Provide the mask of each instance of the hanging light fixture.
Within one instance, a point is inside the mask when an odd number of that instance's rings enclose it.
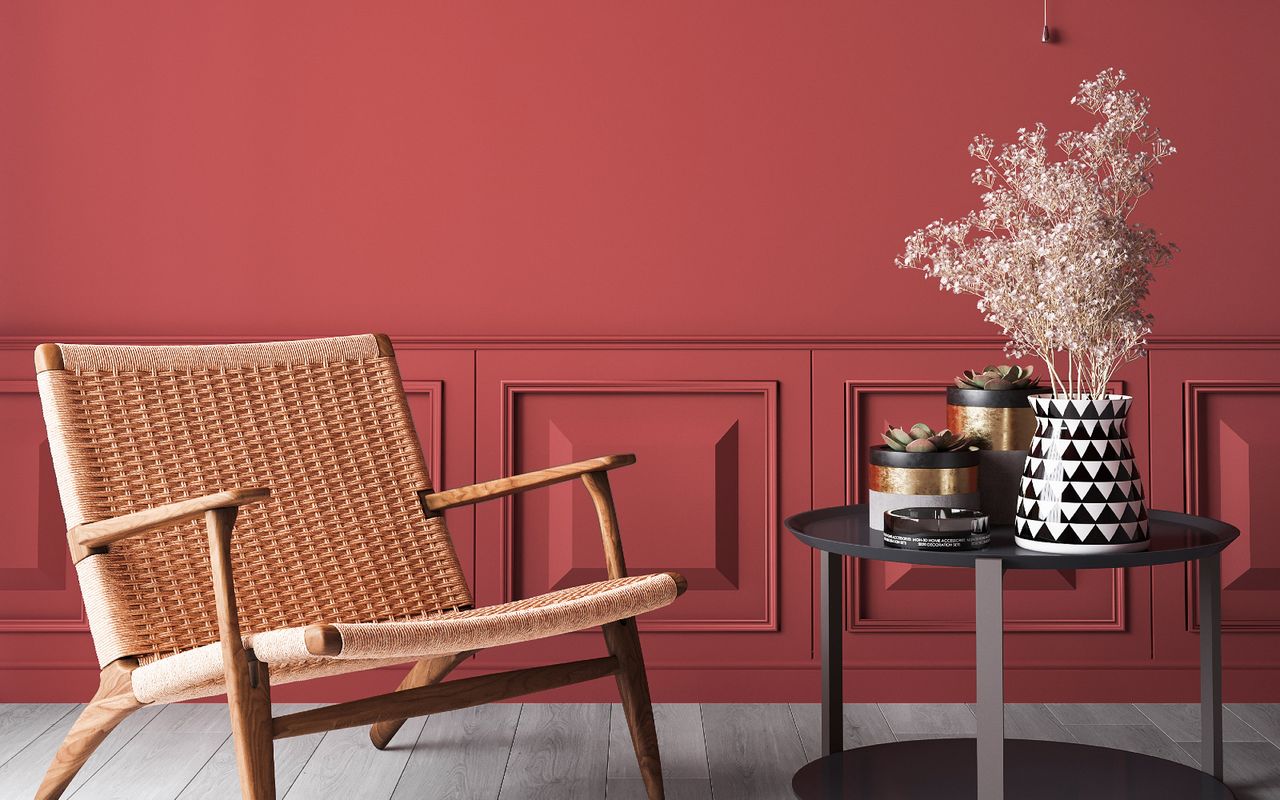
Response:
[[[1043,0],[1043,18],[1042,43],[1052,43],[1052,35],[1048,23],[1048,0]]]

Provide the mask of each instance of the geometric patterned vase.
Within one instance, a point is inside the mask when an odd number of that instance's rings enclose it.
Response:
[[[1015,522],[1016,543],[1023,548],[1056,553],[1093,553],[1145,550],[1148,546],[1148,520],[1142,485],[1125,425],[1132,397],[1112,394],[1100,399],[1056,399],[1047,394],[1029,398],[1038,423],[1021,479]]]

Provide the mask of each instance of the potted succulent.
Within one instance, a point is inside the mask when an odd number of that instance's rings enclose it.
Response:
[[[978,510],[980,501],[978,490],[978,448],[967,437],[945,429],[936,432],[925,423],[917,423],[906,430],[887,424],[882,437],[884,445],[870,447],[868,480],[870,525],[875,530],[885,530],[884,513],[898,509],[912,507],[945,507]]]
[[[1113,552],[1145,549],[1150,544],[1144,495],[1125,424],[1132,397],[1108,394],[1108,382],[1120,365],[1144,355],[1152,318],[1143,308],[1155,267],[1168,263],[1177,248],[1130,218],[1139,200],[1154,187],[1154,169],[1177,151],[1147,120],[1151,101],[1136,91],[1122,88],[1125,72],[1108,69],[1081,83],[1072,103],[1099,118],[1092,129],[1065,131],[1051,144],[1044,124],[1019,130],[1017,141],[998,147],[985,134],[975,138],[968,152],[980,162],[971,179],[981,188],[982,207],[954,221],[937,221],[911,234],[896,264],[937,278],[944,292],[976,295],[978,310],[1008,336],[1006,351],[1015,357],[1030,353],[1043,359],[1051,392],[1029,398],[1038,421],[1021,481],[1014,529],[1018,546],[1049,552]],[[1062,157],[1049,158],[1052,144]]]
[[[1033,365],[989,365],[980,371],[966,370],[947,391],[947,427],[956,430],[961,430],[980,448],[981,496],[982,507],[992,524],[1013,524],[1015,516],[1020,480],[1036,426],[1035,414],[1027,398],[1043,391]]]

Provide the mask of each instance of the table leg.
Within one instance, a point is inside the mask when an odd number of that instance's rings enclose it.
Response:
[[[975,564],[976,608],[977,748],[977,792],[979,800],[1002,800],[1004,793],[1004,753],[1003,608],[1002,596],[1004,565],[999,558],[978,558]]]
[[[821,699],[821,754],[826,756],[843,750],[842,641],[842,571],[842,556],[824,551],[819,553],[820,563],[820,645],[822,690]]]
[[[1199,561],[1200,676],[1201,680],[1201,769],[1219,780],[1223,779],[1223,750],[1221,634],[1221,578],[1220,555],[1214,554]]]

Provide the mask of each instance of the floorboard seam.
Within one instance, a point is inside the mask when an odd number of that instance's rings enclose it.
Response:
[[[320,740],[317,745],[306,758],[294,779],[286,789],[280,794],[281,800],[286,800],[293,787],[297,781],[305,772],[306,768],[323,743],[325,737],[332,731],[328,731],[321,735]]]
[[[1229,714],[1237,720],[1249,730],[1261,737],[1262,741],[1266,742],[1280,750],[1280,744],[1270,738],[1264,732],[1248,723],[1243,717],[1233,712],[1224,702],[1223,709],[1224,713]]]
[[[286,786],[282,789],[278,785],[277,790],[280,798],[285,798],[294,785],[301,776],[306,767],[314,756],[314,754],[318,751],[320,742],[317,742],[316,746],[310,752],[300,768]]]
[[[702,706],[699,702],[698,707],[698,714],[699,726],[702,733],[702,738],[704,746],[704,764],[706,768],[707,784],[709,790],[713,790],[711,779],[710,760],[705,727],[702,714]]]
[[[1134,703],[1134,706],[1143,717],[1163,735],[1169,740],[1174,742],[1175,746],[1178,744],[1170,732],[1165,730],[1155,719],[1143,711],[1140,705]]]
[[[432,715],[425,715],[424,720],[424,726],[420,728],[419,733],[410,749],[409,756],[406,758],[404,767],[401,771],[395,783],[392,787],[390,797],[394,797],[410,762],[420,742]]]
[[[605,793],[607,799],[610,777],[609,769],[612,750],[613,720],[614,722],[613,704],[607,704],[609,709],[608,716],[607,735],[606,739],[610,744],[605,753]]]
[[[9,757],[4,761],[0,763],[0,768],[4,767],[20,754],[33,744],[42,736],[56,726],[70,714],[74,713],[78,713],[84,708],[83,704],[73,704],[71,709],[53,721],[45,728],[39,731]]]
[[[804,738],[800,731],[799,722],[796,720],[794,712],[794,704],[787,703],[788,714],[799,739],[800,737],[801,751],[805,758],[808,759],[809,755],[804,748]],[[704,740],[705,738],[705,726],[704,728]],[[709,763],[708,765],[708,774],[709,772]],[[842,714],[843,717],[843,709]],[[842,723],[843,726],[843,718]]]
[[[1062,722],[1053,714],[1051,709],[1046,708],[1049,712],[1051,717],[1056,720],[1061,728],[1070,736],[1072,741],[1078,744],[1084,744],[1076,735],[1074,731],[1071,730],[1071,727]]]
[[[704,750],[707,760],[707,765],[708,787],[709,785],[712,800],[714,800],[716,794],[716,790],[710,763],[710,749],[707,740],[705,716],[703,712],[704,704],[700,703],[698,705],[699,720],[702,730],[704,745]]]
[[[175,798],[181,797],[186,788],[190,786],[221,749],[233,737],[229,734],[210,754],[204,763],[193,773],[191,777],[178,791],[175,795]]]
[[[387,795],[388,799],[394,796],[396,790],[399,784],[402,779],[414,752],[429,721],[431,715],[424,715],[424,723],[417,736],[408,754],[404,760],[401,769],[397,775],[396,780],[392,785],[390,793]],[[373,747],[372,741],[370,741],[368,746]]]
[[[510,760],[514,750],[514,743],[519,727],[525,704],[521,703],[518,711],[516,720],[512,727],[507,757],[504,763],[503,774],[499,782],[498,789],[495,799],[501,798],[503,787],[510,764]]]
[[[86,777],[81,785],[73,792],[67,796],[67,800],[81,793],[97,774],[109,763],[121,754],[134,739],[165,711],[163,707],[159,712],[153,715],[131,736],[109,757]],[[80,774],[84,774],[82,766]],[[166,704],[167,709],[172,704]]]
[[[895,731],[892,730],[892,726],[889,724],[887,716],[884,713],[879,703],[873,704],[876,710],[880,715],[885,724],[885,730],[888,731],[894,742],[900,741]]]

